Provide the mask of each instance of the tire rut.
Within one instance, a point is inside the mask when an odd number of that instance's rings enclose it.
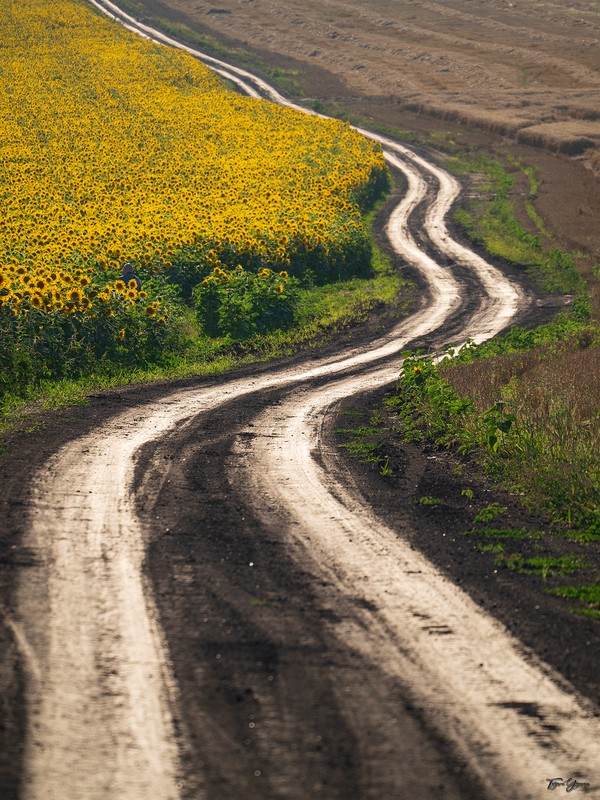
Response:
[[[403,786],[412,798],[481,798],[480,787],[456,753],[449,753],[447,744],[428,728],[408,694],[336,631],[356,616],[356,609],[370,611],[362,598],[339,595],[308,547],[287,535],[274,505],[265,509],[272,515],[268,524],[247,499],[243,450],[265,435],[254,430],[253,420],[260,409],[271,416],[298,388],[233,400],[190,426],[147,448],[140,460],[140,480],[154,486],[152,492],[142,491],[141,517],[152,531],[158,516],[164,534],[149,547],[148,563],[174,656],[176,682],[181,687],[190,772],[188,786],[191,798],[203,780],[207,796],[226,799],[241,790],[246,798],[303,798],[322,795],[347,799],[396,797]],[[162,490],[157,493],[147,463],[161,476]],[[419,779],[407,779],[407,763]],[[276,437],[268,435],[268,446],[277,446]]]

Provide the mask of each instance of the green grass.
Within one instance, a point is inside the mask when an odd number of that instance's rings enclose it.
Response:
[[[495,566],[517,571],[521,574],[539,575],[544,579],[551,576],[571,574],[588,565],[582,557],[574,555],[568,555],[549,557],[538,556],[534,557],[527,557],[519,553],[507,554],[500,551],[494,560]]]
[[[539,183],[537,174],[535,168],[531,166],[524,166],[519,162],[517,162],[520,167],[527,178],[529,183],[529,191],[527,200],[525,202],[525,210],[529,218],[533,223],[539,234],[546,239],[551,240],[552,236],[551,232],[547,228],[543,219],[538,213],[534,203],[536,197],[539,189]]]
[[[340,447],[345,450],[351,458],[354,458],[364,463],[370,463],[372,462],[379,463],[381,457],[378,452],[380,446],[379,443],[367,441],[360,438],[348,442],[340,444]],[[335,431],[338,433],[343,433],[361,437],[365,435],[364,432],[357,429],[358,430],[345,430]]]
[[[385,477],[393,477],[394,473],[389,457],[382,452],[382,439],[387,431],[383,426],[386,417],[377,410],[370,417],[368,424],[351,427],[339,427],[334,432],[348,441],[340,441],[338,446],[347,452],[350,457],[365,463],[375,464],[380,474]],[[340,416],[363,416],[362,412],[339,412]]]
[[[600,583],[578,585],[580,586],[569,585],[546,590],[548,594],[554,595],[561,598],[574,601],[574,603],[571,607],[571,611],[576,614],[588,617],[592,619],[600,620]]]
[[[492,522],[496,517],[502,514],[508,509],[495,501],[482,509],[474,517],[474,522]]]
[[[555,556],[548,556],[528,555],[521,552],[511,552],[506,549],[517,542],[534,542],[533,547],[543,546],[543,533],[522,528],[513,529],[481,528],[462,532],[466,536],[482,537],[483,541],[477,541],[475,547],[481,554],[494,556],[494,566],[498,569],[505,569],[516,572],[521,575],[538,576],[545,581],[549,578],[573,573],[590,566],[590,562],[580,554],[571,553]],[[568,586],[564,593],[560,589],[552,592],[563,597],[569,597],[569,590]]]
[[[477,543],[477,550],[482,553],[501,553],[505,550],[501,544],[494,542],[489,543]]]
[[[474,535],[482,536],[489,539],[496,540],[524,540],[541,538],[542,533],[522,528],[515,529],[493,528],[485,527],[473,529],[463,532],[463,535],[473,536]]]
[[[585,291],[585,284],[577,268],[577,254],[565,253],[557,248],[545,247],[539,235],[528,232],[519,221],[514,209],[513,191],[515,187],[515,180],[498,161],[489,157],[471,157],[455,155],[445,162],[449,169],[461,177],[478,176],[480,195],[457,208],[454,214],[454,221],[472,240],[481,244],[490,255],[500,258],[525,270],[545,291],[578,295]],[[531,200],[526,203],[527,213],[534,222],[540,234],[546,237],[548,233]],[[536,177],[531,167],[522,167],[529,181],[531,197],[537,190]]]
[[[281,603],[275,600],[254,598],[250,600],[250,606],[254,608],[270,608],[277,609],[281,608]]]
[[[336,434],[349,438],[349,441],[340,444],[339,446],[346,451],[351,458],[354,458],[364,463],[375,463],[379,464],[383,458],[380,453],[380,443],[379,439],[382,429],[378,426],[377,421],[372,418],[369,425],[362,425],[357,427],[347,428],[339,428],[335,430]]]
[[[530,328],[516,326],[507,332],[475,347],[467,346],[460,351],[452,361],[452,365],[463,364],[471,364],[479,360],[488,359],[493,356],[520,353],[545,347],[551,352],[566,344],[570,344],[577,349],[600,345],[600,332],[591,320],[590,302],[586,295],[581,295],[566,310],[559,312],[553,320],[545,324]]]

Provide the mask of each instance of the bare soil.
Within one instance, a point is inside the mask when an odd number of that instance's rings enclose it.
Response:
[[[329,798],[397,797],[386,789],[373,795],[378,782],[390,778],[387,751],[391,747],[402,771],[415,761],[411,746],[425,736],[429,756],[440,766],[440,778],[405,796],[450,797],[479,800],[487,796],[462,759],[434,736],[409,696],[385,694],[385,681],[359,653],[331,637],[330,631],[350,610],[323,600],[330,592],[321,575],[289,549],[287,538],[265,527],[245,500],[232,443],[251,436],[252,421],[261,411],[276,408],[286,394],[280,390],[234,398],[198,422],[187,423],[168,438],[146,446],[137,461],[137,509],[149,537],[144,571],[151,580],[178,687],[180,716],[173,721],[186,745],[183,755],[185,781],[181,798],[229,798],[238,793],[250,798],[323,796]],[[480,605],[595,704],[599,698],[596,622],[572,615],[564,602],[544,592],[558,582],[495,569],[492,556],[479,553],[474,538],[466,535],[477,506],[497,501],[508,508],[501,524],[538,530],[546,522],[524,512],[514,498],[492,490],[468,464],[459,480],[452,472],[455,463],[443,452],[409,445],[383,431],[381,452],[388,456],[393,475],[383,477],[376,466],[349,460],[346,465],[366,502],[374,511]],[[46,416],[42,427],[15,435],[0,465],[0,579],[3,598],[0,659],[0,785],[6,800],[21,798],[25,678],[21,654],[9,621],[15,616],[11,595],[17,575],[37,568],[36,554],[23,547],[24,512],[29,502],[28,478],[61,446],[100,427],[118,415],[174,390],[173,383],[101,393],[82,409],[68,409]],[[350,399],[330,411],[324,447],[337,447],[348,439],[336,429],[369,424],[370,412],[380,401],[380,393]],[[382,773],[365,771],[364,752],[377,746],[362,739],[370,725],[379,742]],[[358,345],[372,340],[374,322],[343,336]],[[341,680],[351,693],[354,706],[364,703],[364,712],[355,716],[339,696]],[[148,465],[160,475],[161,491],[148,493]],[[219,378],[181,382],[179,387],[219,385]],[[556,556],[567,549],[558,539],[543,551]],[[272,365],[236,371],[252,379]],[[472,503],[460,493],[465,485],[475,491]],[[420,505],[423,495],[437,499],[435,506]],[[394,720],[387,719],[385,707],[392,702]]]

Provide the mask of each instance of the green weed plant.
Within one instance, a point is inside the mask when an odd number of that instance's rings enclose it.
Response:
[[[550,557],[527,557],[519,553],[506,554],[499,551],[494,562],[496,567],[503,567],[524,574],[540,575],[545,581],[547,577],[574,573],[588,564],[579,556],[569,555]]]
[[[600,584],[594,583],[595,584],[574,585],[570,585],[548,589],[547,593],[566,599],[574,601],[571,609],[573,613],[588,617],[593,619],[600,620]]]
[[[487,539],[496,540],[509,540],[538,539],[543,535],[539,532],[535,531],[531,531],[525,528],[498,528],[484,527],[465,531],[464,534],[469,536],[473,535],[482,536]]]
[[[395,392],[387,398],[386,405],[398,414],[404,438],[414,442],[430,442],[477,458],[489,477],[515,493],[516,489],[527,507],[548,513],[557,526],[561,526],[580,539],[588,540],[600,538],[600,470],[597,455],[600,450],[600,416],[587,409],[574,409],[554,396],[531,397],[528,405],[524,386],[509,379],[499,390],[504,389],[506,398],[491,409],[477,402],[472,379],[459,394],[452,382],[452,358],[439,364],[431,356],[407,355]],[[490,522],[501,509],[490,506],[479,513],[478,522]]]

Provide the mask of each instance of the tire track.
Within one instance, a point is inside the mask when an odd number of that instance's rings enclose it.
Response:
[[[267,532],[295,542],[309,550],[327,587],[328,603],[345,611],[331,632],[332,637],[361,653],[373,672],[383,671],[412,702],[439,737],[452,744],[456,763],[466,763],[482,787],[479,798],[542,798],[547,790],[545,778],[569,774],[585,780],[600,761],[600,727],[591,705],[577,698],[560,677],[521,648],[502,626],[482,612],[467,596],[443,576],[404,539],[373,515],[361,499],[360,486],[347,485],[348,478],[339,454],[322,445],[321,428],[340,399],[387,381],[384,369],[349,377],[292,396],[252,420],[252,438],[238,437],[233,451],[239,458],[237,479],[248,508],[254,511]],[[384,797],[397,797],[402,784],[395,784]]]

